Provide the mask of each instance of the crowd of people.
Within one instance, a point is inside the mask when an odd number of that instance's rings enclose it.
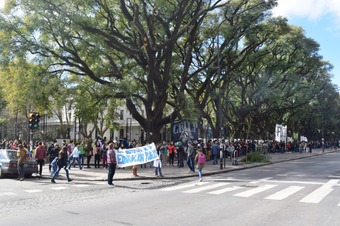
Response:
[[[80,170],[92,167],[91,160],[94,162],[93,167],[108,169],[108,185],[113,186],[112,180],[117,166],[116,154],[116,150],[137,147],[142,145],[135,140],[129,142],[125,139],[119,140],[108,140],[105,138],[97,137],[94,141],[90,138],[75,142],[72,140],[69,141],[63,140],[60,145],[56,140],[48,144],[38,141],[32,149],[24,142],[1,140],[2,148],[18,150],[18,168],[19,180],[24,180],[23,166],[27,158],[35,158],[39,167],[37,175],[42,176],[43,165],[48,161],[49,167],[49,172],[52,177],[51,182],[55,183],[61,169],[64,169],[68,182],[72,181],[69,175],[69,170],[76,167],[75,163]],[[224,158],[233,157],[240,157],[252,151],[260,151],[264,153],[305,152],[310,152],[320,144],[313,142],[287,142],[265,141],[246,141],[240,140],[234,141],[220,140],[214,139],[205,143],[201,140],[195,141],[190,141],[185,144],[180,142],[168,142],[164,141],[156,146],[158,158],[151,163],[149,167],[155,167],[155,177],[163,177],[162,167],[166,166],[182,168],[186,165],[189,169],[189,173],[197,173],[201,182],[202,180],[202,170],[207,161],[211,160],[213,165],[217,165],[222,153]],[[138,165],[132,166],[132,175],[137,176]],[[141,168],[147,167],[147,163],[139,165]],[[198,158],[204,156],[204,161]]]

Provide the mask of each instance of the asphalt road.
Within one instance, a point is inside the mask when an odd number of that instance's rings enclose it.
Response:
[[[49,180],[30,179],[22,182],[11,179],[0,180],[0,225],[169,225],[244,225],[279,226],[283,225],[302,226],[340,225],[339,210],[340,206],[340,153],[334,153],[326,155],[270,165],[262,167],[204,177],[203,182],[198,182],[196,178],[178,180],[122,181],[115,182],[116,187],[110,188],[103,182],[68,182],[59,180],[57,184],[51,184]]]

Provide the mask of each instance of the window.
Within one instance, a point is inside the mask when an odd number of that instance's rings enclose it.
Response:
[[[123,120],[124,118],[124,110],[120,110],[120,115],[119,116],[120,120]]]

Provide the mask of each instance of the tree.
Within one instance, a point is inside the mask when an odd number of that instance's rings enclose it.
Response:
[[[87,76],[98,83],[111,88],[113,97],[125,99],[127,107],[132,115],[147,132],[147,136],[155,141],[160,139],[159,133],[161,128],[179,115],[180,110],[186,105],[183,101],[184,84],[176,82],[175,75],[181,74],[185,78],[190,68],[177,63],[182,61],[175,53],[178,45],[186,39],[191,40],[200,28],[202,22],[207,13],[223,5],[222,1],[173,1],[169,0],[157,1],[116,1],[95,0],[89,1],[31,0],[29,1],[21,1],[16,5],[14,1],[8,1],[8,14],[1,19],[3,29],[12,34],[12,43],[20,43],[21,47],[30,53],[49,67],[51,73],[67,72],[81,76]],[[164,110],[167,104],[171,104],[174,110],[165,114]],[[175,92],[173,98],[168,95],[172,88]],[[10,13],[16,10],[20,10],[19,16]]]

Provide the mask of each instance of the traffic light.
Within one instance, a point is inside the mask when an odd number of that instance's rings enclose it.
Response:
[[[38,129],[39,127],[40,117],[39,113],[35,112],[30,112],[29,115],[29,129],[33,130],[34,129]]]

